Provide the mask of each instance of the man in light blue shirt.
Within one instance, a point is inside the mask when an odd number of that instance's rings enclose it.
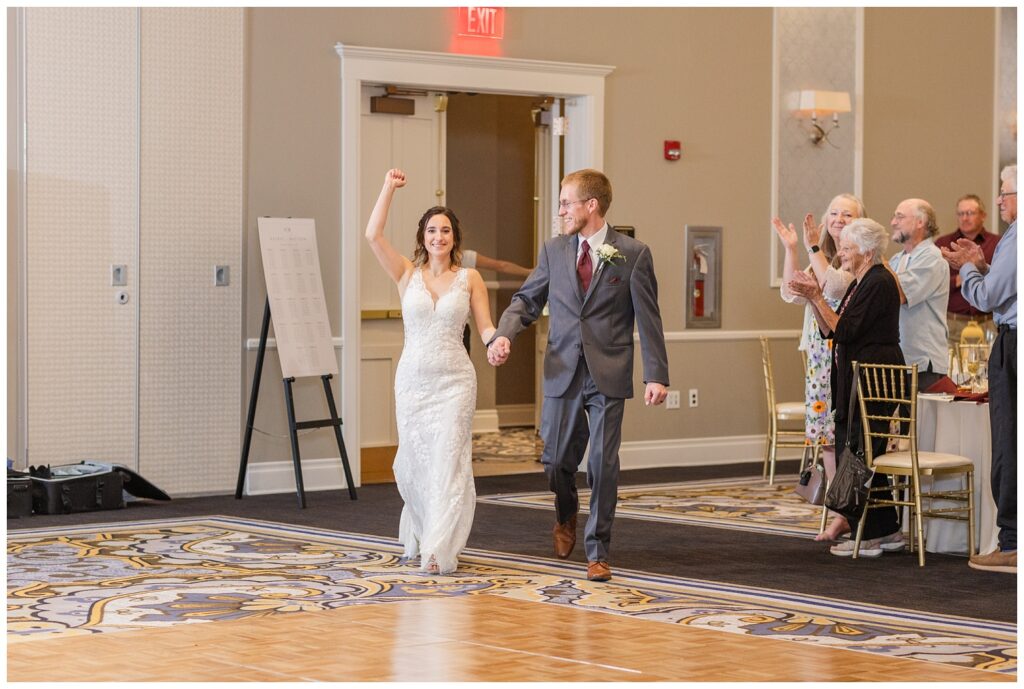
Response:
[[[1016,474],[1017,410],[1016,406],[1017,252],[1016,246],[1017,194],[1016,164],[1002,169],[999,205],[1001,218],[1010,225],[997,246],[990,266],[986,264],[981,248],[971,240],[959,240],[942,254],[953,268],[958,269],[962,281],[961,294],[976,309],[992,312],[999,333],[989,355],[988,367],[992,460],[991,489],[997,508],[997,525],[999,529],[999,549],[990,553],[970,556],[969,567],[982,570],[1016,573]]]
[[[889,260],[889,264],[898,281],[901,301],[900,320],[900,345],[907,365],[918,364],[920,389],[926,389],[948,371],[948,356],[946,311],[949,292],[949,268],[933,239],[939,232],[934,210],[928,202],[920,199],[906,199],[897,206],[891,221],[893,241],[903,245],[903,249]]]

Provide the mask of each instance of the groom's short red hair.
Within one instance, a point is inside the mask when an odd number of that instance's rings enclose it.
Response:
[[[561,182],[562,186],[570,183],[575,184],[581,200],[593,198],[598,201],[602,218],[606,215],[612,201],[612,191],[610,181],[602,172],[592,169],[584,169],[568,173]]]

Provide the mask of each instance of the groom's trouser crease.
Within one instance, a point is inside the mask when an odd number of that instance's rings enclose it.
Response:
[[[587,368],[585,358],[581,357],[572,382],[562,397],[545,397],[541,416],[544,447],[542,459],[550,488],[555,495],[557,520],[564,523],[579,509],[575,476],[589,442],[588,471],[587,479],[591,490],[590,514],[585,529],[585,547],[588,561],[607,560],[617,496],[618,467],[618,452],[621,441],[621,425],[625,403],[623,399],[606,397],[599,392]]]

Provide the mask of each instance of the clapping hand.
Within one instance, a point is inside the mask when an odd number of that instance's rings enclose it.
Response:
[[[787,284],[788,289],[793,293],[802,297],[810,301],[816,300],[821,294],[821,289],[816,279],[811,275],[802,271],[800,271],[793,274],[792,278]]]
[[[772,219],[772,224],[777,234],[785,247],[787,251],[795,251],[798,244],[798,236],[795,228],[793,224],[789,224],[788,227],[777,217]]]
[[[510,341],[507,337],[499,336],[492,341],[487,350],[487,355],[488,361],[491,365],[496,367],[505,363],[510,355],[511,345]]]
[[[944,258],[954,270],[958,270],[964,265],[971,263],[975,265],[982,273],[986,272],[987,266],[983,251],[980,246],[973,241],[968,239],[962,239],[954,242],[947,248],[944,247],[940,249]]]
[[[815,223],[815,219],[813,213],[807,213],[804,219],[803,228],[803,236],[805,248],[809,251],[811,247],[819,244],[824,227],[823,223],[819,225]]]

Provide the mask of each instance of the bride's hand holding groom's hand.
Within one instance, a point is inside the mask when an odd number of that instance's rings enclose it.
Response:
[[[499,366],[505,363],[509,356],[511,348],[511,344],[509,338],[502,336],[498,336],[490,345],[487,350],[487,354],[488,362],[493,366]]]

